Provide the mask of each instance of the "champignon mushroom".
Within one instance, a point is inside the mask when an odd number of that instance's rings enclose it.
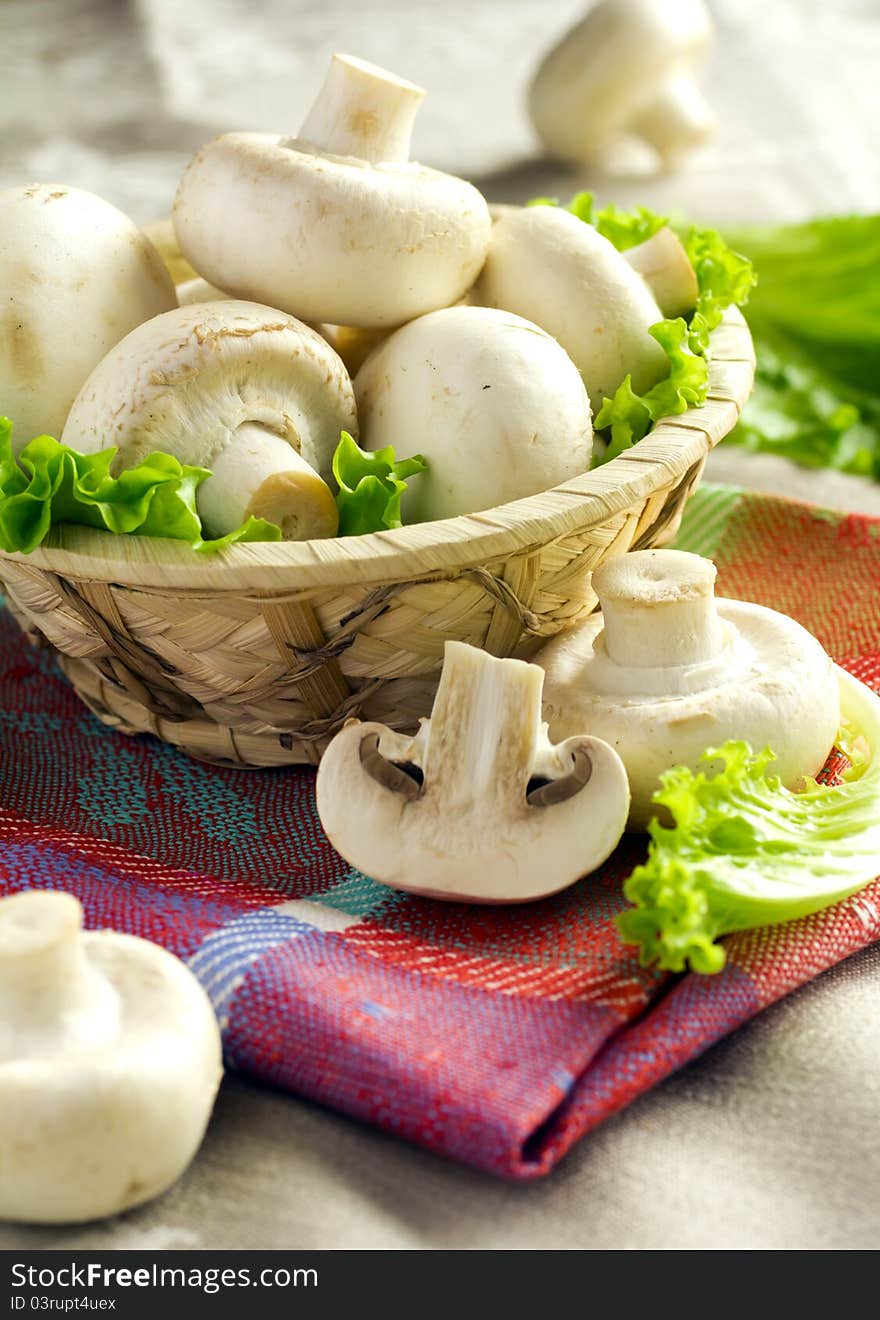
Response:
[[[324,324],[315,325],[316,330],[322,335],[338,354],[353,378],[373,350],[388,337],[391,331],[386,329],[366,329],[355,327]]]
[[[654,149],[666,168],[712,135],[716,119],[694,80],[711,38],[713,23],[703,0],[605,0],[592,8],[543,58],[529,90],[529,109],[535,129],[547,149],[557,157],[591,165],[626,135],[640,138]]]
[[[405,522],[439,519],[481,510],[542,491],[589,470],[592,443],[589,399],[577,370],[558,343],[540,328],[508,312],[463,305],[431,313],[394,332],[367,359],[356,376],[355,389],[364,449],[373,450],[404,443],[427,459],[428,468],[402,497]]]
[[[157,1196],[177,1180],[192,1159],[204,1135],[222,1073],[220,1033],[210,1002],[194,977],[178,959],[148,941],[109,931],[83,934],[81,905],[73,896],[58,892],[24,891],[0,902],[0,1218],[31,1222],[77,1222],[115,1214]]]
[[[351,721],[332,741],[319,766],[316,800],[322,825],[334,846],[348,862],[376,880],[396,888],[437,898],[489,903],[529,901],[554,893],[595,869],[609,856],[623,832],[630,797],[625,772],[615,752],[600,740],[579,734],[553,747],[541,722],[542,671],[522,661],[496,658],[463,643],[446,642],[442,675],[431,715],[413,738],[395,733],[382,724]]]
[[[342,430],[357,434],[353,388],[341,361],[321,336],[286,313],[248,302],[222,301],[182,307],[133,330],[96,368],[77,397],[64,430],[64,443],[89,454],[111,445],[118,446],[115,471],[137,464],[153,450],[163,450],[182,462],[207,468],[214,474],[197,489],[197,505],[207,532],[220,536],[234,529],[248,516],[262,517],[281,526],[283,537],[296,540],[333,536],[337,526],[336,506],[330,488],[332,458]]]
[[[614,745],[626,766],[632,793],[631,828],[643,828],[656,810],[650,802],[663,771],[677,764],[698,770],[701,754],[729,739],[744,739],[757,751],[769,744],[777,756],[770,769],[791,789],[821,769],[840,724],[839,692],[831,661],[816,639],[791,618],[753,603],[714,598],[715,565],[699,556],[675,550],[647,550],[612,559],[593,572],[593,584],[602,612],[550,642],[535,659],[546,670],[545,712],[552,738],[563,738],[583,728]]]
[[[663,227],[645,241],[625,251],[624,257],[646,282],[664,316],[672,318],[685,315],[694,310],[699,291],[696,273],[680,240],[670,228]]]
[[[549,205],[518,208],[504,207],[494,214],[491,244],[485,266],[471,293],[472,302],[517,313],[536,323],[556,338],[580,370],[595,411],[606,397],[611,397],[628,372],[636,392],[642,392],[660,380],[669,365],[663,349],[647,332],[663,315],[646,284],[620,252],[593,228],[566,210]]]
[[[0,191],[0,281],[3,291],[0,332],[0,407],[13,419],[16,450],[41,433],[59,437],[76,394],[93,368],[120,339],[141,322],[176,306],[175,288],[158,253],[142,232],[122,212],[93,194],[61,185],[33,185]]]
[[[208,283],[200,277],[196,277],[178,285],[176,290],[179,306],[188,306],[207,302],[222,301],[230,301],[229,295],[225,292]]]
[[[206,279],[231,293],[275,305],[307,321],[359,327],[396,326],[426,312],[452,304],[466,292],[483,264],[491,227],[486,202],[477,190],[462,180],[409,161],[410,136],[422,89],[349,55],[334,55],[324,85],[297,138],[257,133],[228,133],[204,147],[186,169],[174,205],[174,223],[183,253]]]

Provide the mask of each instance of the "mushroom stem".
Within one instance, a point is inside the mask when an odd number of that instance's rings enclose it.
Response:
[[[724,646],[724,634],[714,598],[715,566],[709,561],[680,551],[656,550],[635,556],[623,555],[609,561],[594,572],[592,581],[602,609],[604,628],[602,635],[605,651],[614,663],[630,668],[665,668],[695,664],[715,658]]]
[[[112,990],[88,964],[81,940],[82,910],[78,901],[69,894],[44,891],[25,891],[0,903],[0,1059],[38,1053],[61,1044],[92,1044],[113,1034],[116,1026],[116,1003]]]
[[[408,162],[412,130],[418,108],[425,94],[423,89],[376,66],[348,55],[334,54],[324,83],[297,137],[326,154],[356,158],[372,163]]]
[[[534,763],[541,722],[543,671],[522,661],[495,659],[464,643],[446,642],[443,671],[431,715],[431,731],[424,763],[425,791],[443,801],[446,812],[467,809],[475,800],[494,801],[499,805],[524,794]]]
[[[332,537],[337,530],[338,517],[334,498],[327,484],[288,442],[259,423],[248,422],[240,425],[233,433],[228,443],[214,458],[211,465],[212,476],[198,489],[198,507],[206,527],[214,534],[221,535],[237,527],[251,515],[280,525],[284,539],[299,540]]]
[[[650,144],[667,167],[673,166],[679,158],[706,141],[714,131],[716,123],[715,115],[693,78],[686,72],[681,72],[668,78],[650,101],[642,107],[629,126],[630,130]]]
[[[682,243],[670,228],[664,227],[640,244],[627,250],[624,255],[629,264],[640,274],[651,291],[665,317],[678,317],[694,309],[697,301],[699,290],[696,274]],[[182,290],[178,290],[179,296],[183,298]]]

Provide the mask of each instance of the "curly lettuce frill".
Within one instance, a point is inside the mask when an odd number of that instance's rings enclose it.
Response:
[[[223,537],[206,540],[196,505],[196,490],[210,474],[206,469],[183,465],[167,454],[153,453],[138,465],[113,476],[110,469],[117,450],[110,448],[86,456],[46,435],[31,440],[16,458],[11,445],[12,424],[8,418],[0,418],[0,548],[6,552],[30,553],[45,540],[51,528],[62,523],[79,524],[111,532],[165,538],[186,542],[200,553],[213,553],[237,542],[281,540],[281,530],[273,524],[254,517]]]

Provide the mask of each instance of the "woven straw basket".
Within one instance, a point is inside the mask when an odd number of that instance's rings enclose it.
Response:
[[[17,621],[37,645],[50,645],[78,694],[101,720],[124,733],[149,732],[201,759],[251,768],[316,762],[344,719],[356,713],[407,729],[429,710],[446,639],[464,640],[497,655],[509,655],[576,622],[595,607],[590,572],[608,557],[660,543],[673,533],[711,447],[731,430],[752,386],[754,358],[750,334],[739,312],[730,310],[714,334],[708,399],[704,406],[658,424],[648,438],[611,463],[545,493],[481,513],[354,538],[300,543],[242,544],[217,557],[201,556],[174,541],[120,536],[72,526],[55,529],[50,540],[31,555],[0,555],[0,575]]]

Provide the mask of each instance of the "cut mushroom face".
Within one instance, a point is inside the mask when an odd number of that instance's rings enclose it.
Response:
[[[256,304],[222,301],[185,307],[158,317],[126,337],[99,365],[78,395],[64,431],[64,442],[88,454],[110,445],[118,446],[117,469],[133,466],[158,449],[183,462],[210,469],[213,475],[198,488],[197,505],[208,534],[224,535],[252,514],[277,523],[288,540],[333,536],[337,525],[336,506],[328,483],[332,478],[332,458],[342,430],[357,434],[353,387],[342,362],[320,335],[288,315]]]
[[[192,1159],[204,1134],[222,1073],[220,1035],[211,1005],[194,977],[176,958],[147,941],[111,932],[83,934],[81,905],[71,895],[27,890],[0,903],[0,1218],[30,1222],[77,1222],[115,1214],[155,1197],[176,1181]]]
[[[541,898],[565,887],[602,864],[618,842],[627,816],[629,793],[624,769],[617,755],[601,740],[580,734],[553,747],[541,722],[542,672],[518,660],[499,660],[465,644],[447,642],[441,679],[431,716],[413,739],[397,734],[380,724],[352,722],[336,736],[322,759],[317,780],[318,809],[325,832],[342,856],[365,874],[392,887],[432,897],[486,903],[519,902]]]
[[[307,321],[359,327],[391,327],[458,300],[473,282],[485,257],[490,228],[487,205],[478,191],[464,181],[408,161],[409,141],[422,90],[378,68],[348,56],[335,55],[322,91],[296,138],[256,133],[230,133],[205,146],[190,164],[181,182],[174,208],[174,223],[183,253],[208,281],[236,295],[275,305]]]
[[[822,767],[840,724],[839,692],[831,661],[816,639],[793,620],[766,607],[714,597],[715,565],[699,556],[671,550],[634,552],[607,562],[592,575],[602,612],[550,642],[535,659],[546,670],[545,711],[552,738],[563,738],[584,727],[614,746],[626,766],[632,792],[631,828],[643,828],[656,811],[650,800],[662,773],[676,764],[699,770],[702,753],[731,739],[744,739],[757,751],[769,744],[777,755],[769,770],[793,789]]]
[[[77,392],[103,356],[137,325],[176,306],[174,286],[157,251],[131,220],[110,204],[89,193],[61,185],[34,185],[0,191],[0,281],[3,291],[3,309],[0,321],[0,396],[3,410],[14,420],[14,441],[18,450],[37,434],[60,436]]]
[[[537,326],[508,312],[465,306],[430,313],[395,332],[370,355],[357,375],[355,386],[364,449],[375,450],[400,443],[400,438],[428,460],[428,468],[402,497],[405,522],[438,519],[485,509],[545,490],[588,471],[592,445],[589,399],[578,371],[559,344]]]
[[[702,0],[603,0],[560,40],[540,64],[529,91],[529,108],[535,129],[548,151],[561,158],[591,164],[607,153],[624,135],[638,137],[650,145],[667,168],[712,135],[716,119],[694,80],[711,38],[713,22]]]
[[[632,375],[634,391],[641,393],[657,382],[668,368],[668,358],[647,331],[662,318],[662,313],[643,279],[621,253],[592,227],[564,209],[546,205],[519,208],[501,208],[495,213],[490,250],[483,270],[471,294],[472,303],[509,310],[541,326],[559,342],[580,371],[595,411],[613,394],[628,372]]]

